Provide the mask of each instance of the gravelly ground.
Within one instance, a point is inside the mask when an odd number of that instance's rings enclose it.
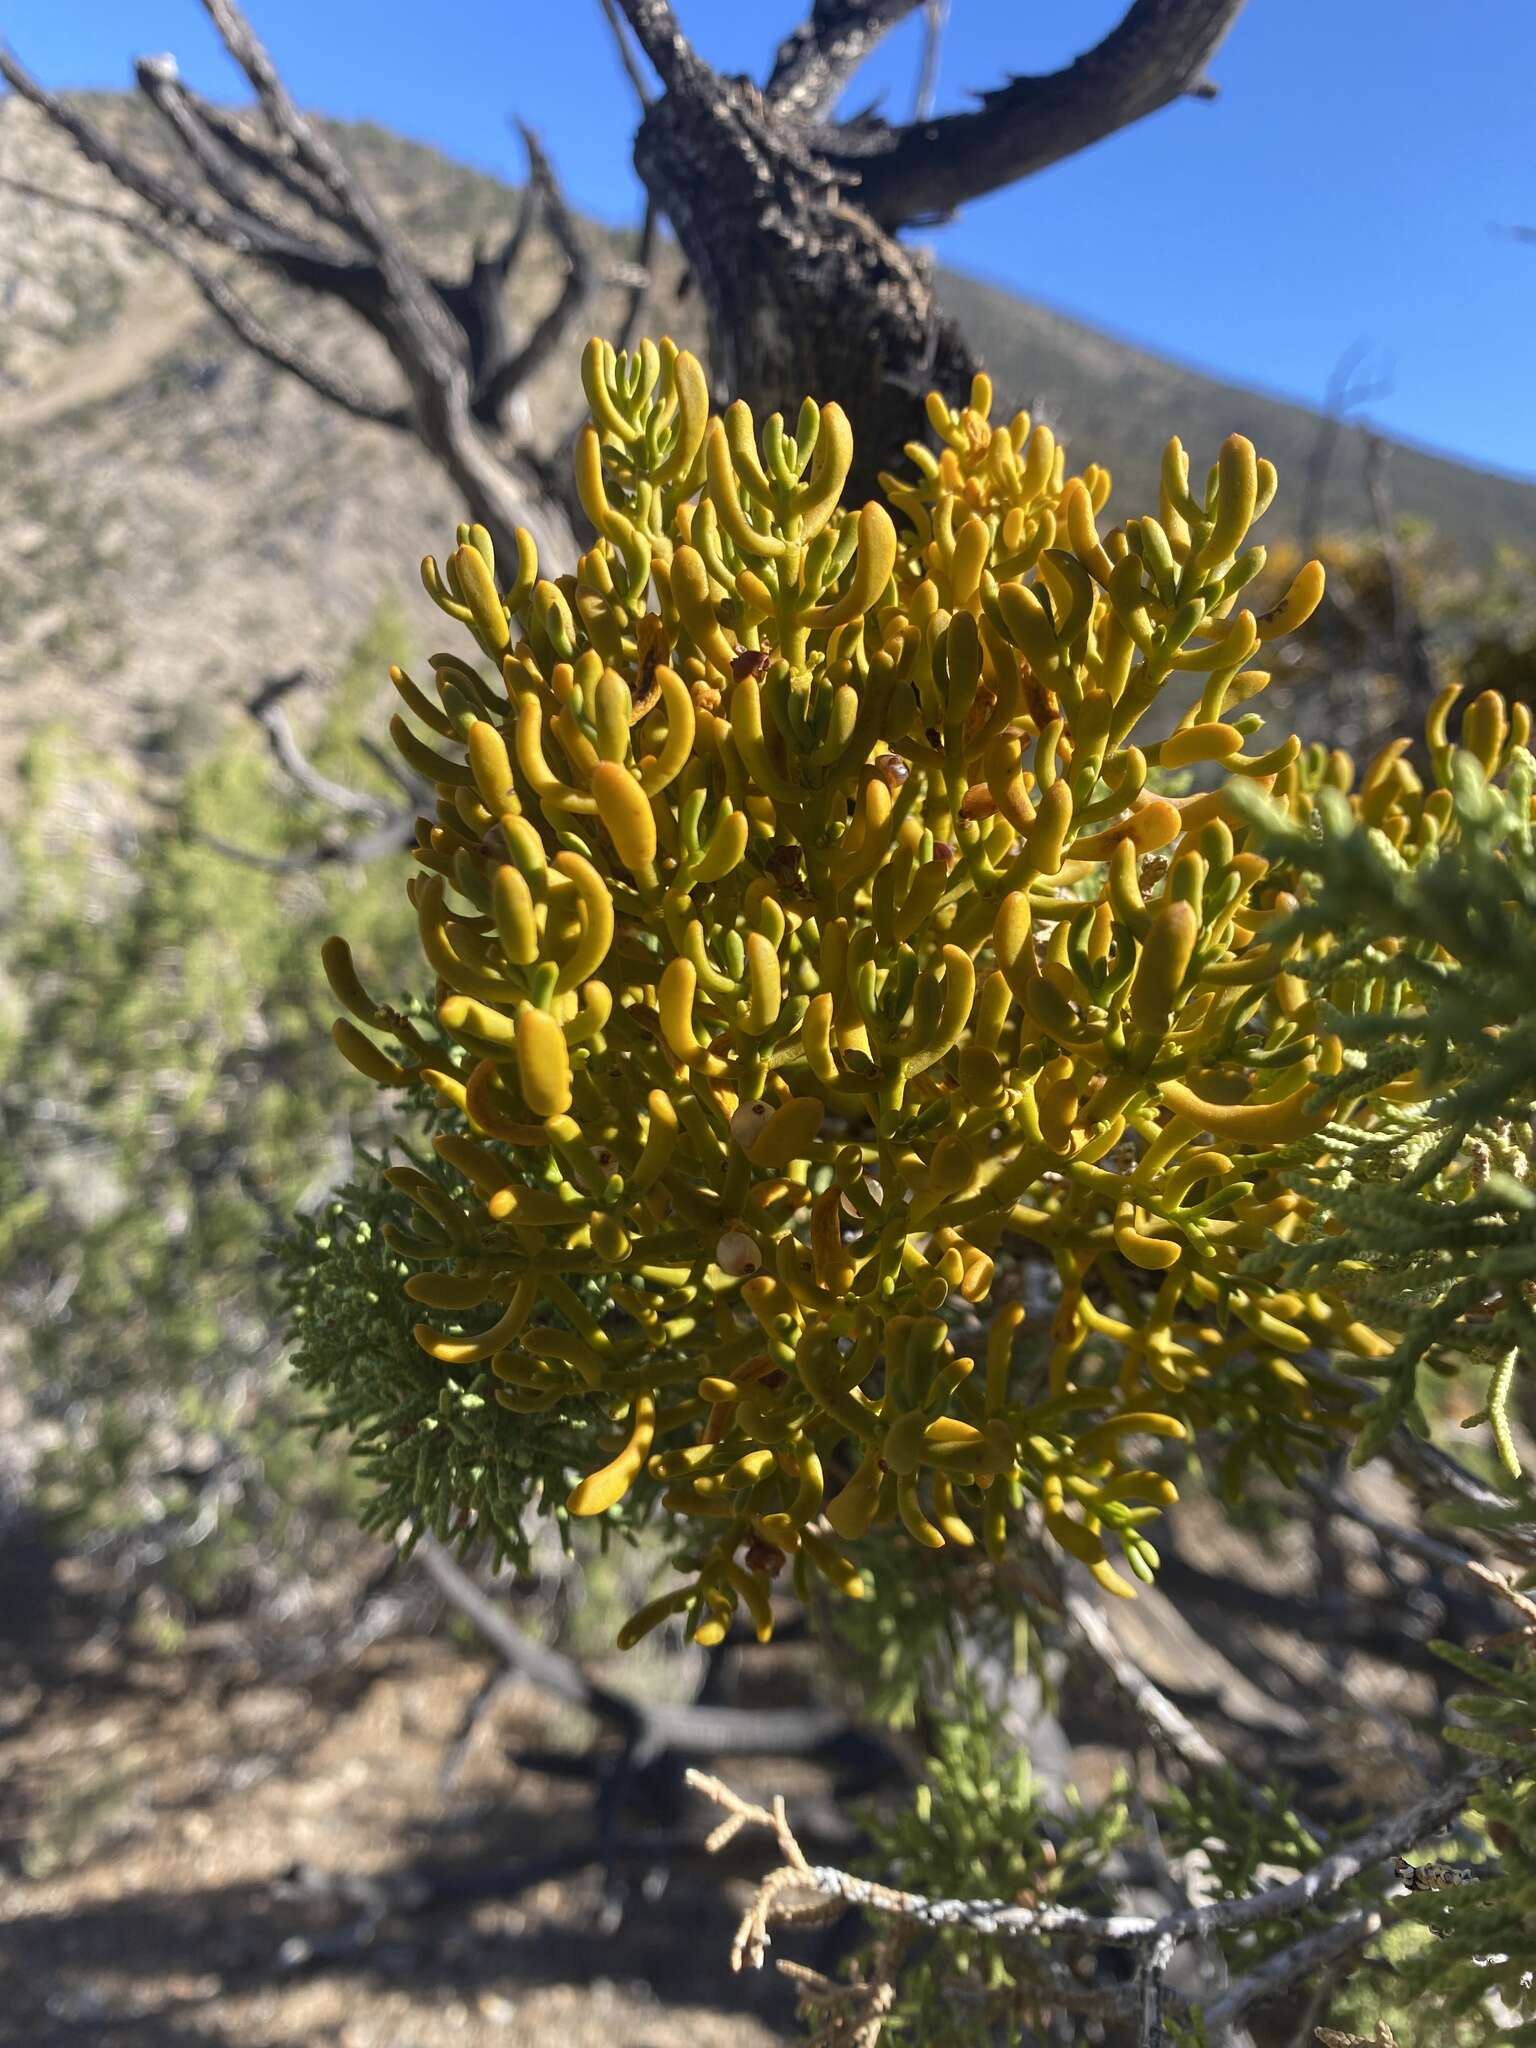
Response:
[[[726,1958],[740,1891],[693,1873],[675,1876],[660,1900],[636,1904],[619,1935],[601,1931],[596,1877],[543,1886],[512,1901],[384,1924],[374,1945],[342,1966],[295,1974],[279,1967],[284,1944],[348,1926],[347,1913],[273,1883],[298,1863],[364,1877],[414,1865],[474,1865],[558,1847],[582,1838],[587,1789],[517,1767],[509,1749],[572,1739],[538,1695],[513,1688],[479,1724],[456,1784],[443,1789],[442,1762],[485,1667],[437,1638],[378,1643],[318,1683],[257,1676],[227,1638],[160,1656],[125,1650],[78,1612],[0,1662],[0,2026],[0,2041],[49,2048],[111,2042],[114,2048],[439,2048],[769,2048],[793,2034],[784,1999],[772,1979],[733,1979]]]

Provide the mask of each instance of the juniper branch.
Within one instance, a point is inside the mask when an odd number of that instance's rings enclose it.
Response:
[[[1360,1950],[1383,1926],[1385,1917],[1374,1907],[1360,1907],[1257,1964],[1203,2011],[1201,2016],[1208,2029],[1230,2025],[1263,2001],[1277,1996],[1300,1981],[1312,1980],[1317,1972]]]
[[[1099,1914],[1063,1905],[1021,1906],[1002,1899],[935,1898],[894,1888],[831,1866],[812,1865],[797,1850],[779,1801],[774,1812],[747,1806],[718,1781],[691,1770],[688,1782],[726,1808],[736,1823],[773,1828],[785,1854],[784,1866],[767,1880],[760,1898],[767,1912],[778,1891],[801,1888],[864,1910],[936,1932],[953,1929],[1011,1941],[1063,1933],[1103,1945],[1141,1949],[1153,1943],[1199,1939],[1297,1915],[1326,1901],[1350,1883],[1450,1823],[1478,1794],[1490,1774],[1481,1763],[1455,1774],[1420,1800],[1381,1819],[1294,1880],[1243,1897],[1184,1907],[1165,1915]]]

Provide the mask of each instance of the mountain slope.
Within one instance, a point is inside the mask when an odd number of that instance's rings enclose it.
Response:
[[[268,673],[306,664],[325,674],[383,596],[398,592],[430,631],[430,613],[410,592],[420,554],[444,546],[463,507],[410,437],[347,418],[241,348],[165,259],[108,221],[0,186],[0,546],[8,570],[0,589],[0,745],[9,753],[39,720],[85,713],[97,744],[153,750],[193,737],[202,722],[248,696]],[[1304,409],[1242,391],[1145,354],[975,281],[947,276],[943,292],[990,362],[1006,399],[1037,400],[1079,458],[1106,461],[1117,474],[1116,504],[1146,502],[1163,436],[1176,427],[1199,461],[1234,427],[1247,431],[1281,467],[1282,493],[1270,530],[1294,518],[1318,420]],[[440,265],[462,265],[475,238],[507,220],[508,188],[376,128],[347,129],[344,144],[418,244]],[[1503,540],[1536,547],[1536,488],[1403,448],[1392,462],[1396,507],[1444,526],[1474,560]],[[120,197],[23,103],[0,100],[0,177],[119,209]],[[392,370],[374,341],[347,318],[257,283],[251,295],[290,330],[295,323],[335,360],[388,391]],[[532,416],[555,432],[576,410],[575,361],[550,366],[531,395]],[[663,251],[651,324],[694,340],[694,301],[676,302],[677,257]],[[1358,462],[1345,441],[1335,463],[1330,518],[1341,525],[1364,521]],[[531,322],[556,288],[553,256],[536,252],[521,312]],[[93,95],[95,116],[143,137],[156,134],[135,102]]]
[[[1115,476],[1115,502],[1130,510],[1152,501],[1163,444],[1176,431],[1195,460],[1211,460],[1221,439],[1234,430],[1248,435],[1279,470],[1282,490],[1265,531],[1286,530],[1299,514],[1305,478],[1321,422],[1317,411],[1219,380],[1137,348],[981,282],[948,274],[942,283],[946,302],[980,349],[999,385],[1020,403],[1040,395],[1046,416],[1067,435],[1069,448],[1106,464]],[[1388,472],[1395,511],[1434,524],[1469,562],[1487,559],[1500,544],[1536,547],[1536,485],[1405,444],[1394,443]],[[1372,517],[1362,474],[1363,435],[1351,427],[1341,434],[1329,470],[1323,508],[1323,527],[1334,530],[1368,528]]]

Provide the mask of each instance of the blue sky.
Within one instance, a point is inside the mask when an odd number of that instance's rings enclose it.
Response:
[[[1392,388],[1371,410],[1388,431],[1480,461],[1536,475],[1536,416],[1530,368],[1536,328],[1536,246],[1497,232],[1510,223],[1536,223],[1536,174],[1531,97],[1536,71],[1536,7],[1531,0],[1249,0],[1211,69],[1222,90],[1215,103],[1184,102],[974,207],[930,239],[944,261],[995,280],[1096,325],[1238,381],[1316,401],[1341,351],[1368,340],[1391,362]],[[301,102],[347,118],[372,118],[489,171],[520,176],[519,152],[506,120],[516,112],[539,128],[575,201],[610,222],[635,218],[639,194],[629,159],[633,104],[595,0],[509,0],[479,8],[434,8],[408,0],[247,0],[251,15]],[[132,55],[173,49],[194,86],[228,97],[242,84],[217,45],[198,0],[10,0],[4,31],[18,55],[52,85],[123,87]],[[940,108],[1012,73],[1052,69],[1098,37],[1124,9],[1116,0],[954,0],[940,76]],[[804,10],[793,0],[677,0],[679,17],[717,68],[760,74],[777,40]],[[851,105],[881,95],[893,115],[909,109],[919,47],[916,20],[895,34],[856,82]]]

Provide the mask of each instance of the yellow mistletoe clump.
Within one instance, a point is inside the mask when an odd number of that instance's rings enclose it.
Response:
[[[335,1027],[341,1051],[383,1086],[424,1077],[450,1113],[436,1146],[460,1190],[411,1167],[390,1176],[417,1207],[409,1295],[445,1316],[416,1333],[446,1374],[477,1374],[518,1414],[578,1408],[611,1424],[611,1457],[576,1481],[568,1511],[591,1517],[648,1484],[690,1532],[684,1580],[629,1623],[623,1640],[684,1609],[699,1640],[719,1640],[739,1601],[766,1633],[771,1579],[788,1558],[857,1594],[859,1541],[873,1525],[901,1525],[917,1545],[1001,1548],[1029,1517],[1117,1592],[1157,1563],[1143,1528],[1176,1494],[1145,1446],[1217,1426],[1277,1464],[1344,1421],[1347,1407],[1308,1376],[1313,1349],[1386,1350],[1329,1292],[1280,1291],[1252,1277],[1252,1253],[1305,1219],[1282,1154],[1325,1122],[1311,1083],[1341,1063],[1278,926],[1295,902],[1221,785],[1182,795],[1190,769],[1239,780],[1302,815],[1339,760],[1258,739],[1265,646],[1307,619],[1323,589],[1315,562],[1259,617],[1239,601],[1265,560],[1248,535],[1275,493],[1274,469],[1235,435],[1197,488],[1177,440],[1167,448],[1158,513],[1100,530],[1111,480],[1095,466],[1071,477],[1049,427],[992,422],[984,377],[960,411],[928,401],[941,453],[910,447],[911,473],[882,479],[884,502],[843,506],[852,435],[834,404],[758,424],[740,402],[712,419],[700,364],[665,340],[625,356],[594,340],[582,360],[590,417],[575,462],[594,544],[566,574],[544,576],[526,534],[509,565],[472,526],[426,588],[471,644],[432,658],[432,692],[397,670],[396,746],[438,793],[410,886],[442,1036],[427,1037],[368,997],[339,939],[326,956],[338,1000],[405,1049],[399,1064],[347,1019]],[[1395,754],[1372,784],[1384,814],[1408,787]],[[1052,1282],[1028,1314],[1014,1283],[1031,1262]]]

